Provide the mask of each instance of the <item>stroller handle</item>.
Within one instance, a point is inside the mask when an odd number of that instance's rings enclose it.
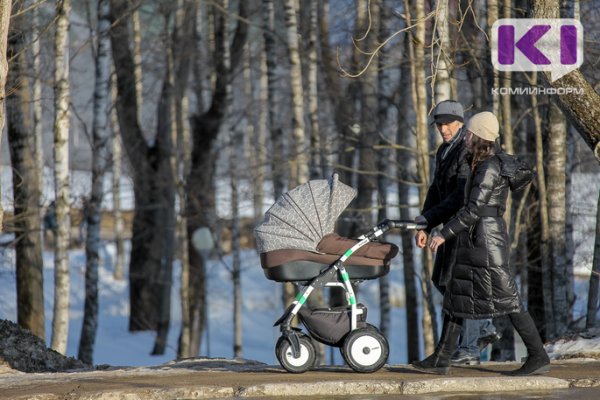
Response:
[[[427,224],[418,224],[413,221],[407,220],[386,220],[388,225],[390,229],[395,228],[411,230],[422,230],[427,228]]]
[[[407,220],[392,220],[386,219],[381,222],[376,226],[369,232],[359,237],[361,239],[368,238],[369,240],[373,240],[382,235],[391,229],[421,230],[427,228],[427,224],[418,224],[413,221]]]

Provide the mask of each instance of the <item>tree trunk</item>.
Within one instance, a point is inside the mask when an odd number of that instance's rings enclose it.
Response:
[[[111,18],[113,25],[111,31],[111,43],[113,58],[117,75],[117,109],[121,134],[124,146],[131,164],[134,168],[133,174],[135,205],[132,233],[132,247],[130,261],[130,314],[129,329],[132,331],[164,329],[168,324],[165,313],[170,303],[170,292],[174,229],[173,220],[173,194],[174,190],[172,172],[170,168],[171,146],[171,136],[170,121],[160,119],[170,117],[168,100],[161,98],[158,126],[158,135],[153,146],[148,146],[139,123],[138,114],[139,100],[136,93],[136,79],[134,58],[130,46],[130,34],[128,25],[132,13],[127,0],[111,0]],[[168,81],[162,89],[168,91]]]
[[[255,130],[256,137],[255,142],[255,163],[257,172],[254,187],[254,217],[255,221],[261,221],[263,214],[265,199],[265,195],[263,187],[266,177],[268,161],[267,137],[269,126],[269,91],[268,76],[265,51],[261,48],[259,51],[260,74],[259,81],[259,89],[257,126]]]
[[[290,87],[292,99],[292,149],[291,156],[289,160],[290,168],[289,187],[290,189],[308,181],[309,176],[308,167],[309,160],[306,154],[304,114],[304,98],[302,82],[302,75],[299,51],[299,45],[297,21],[298,0],[285,0],[284,6],[287,37],[287,44],[290,67]]]
[[[389,58],[388,49],[382,48],[379,55],[377,74],[378,109],[377,114],[377,122],[378,144],[376,168],[381,173],[377,175],[378,211],[377,222],[387,219],[388,215],[388,187],[389,183],[388,174],[391,159],[388,147],[395,139],[389,134],[388,123],[388,117],[392,102],[394,89],[390,75],[392,69],[388,68]],[[380,303],[380,322],[379,327],[385,337],[390,337],[391,317],[390,288],[390,278],[388,274],[379,279]],[[379,25],[377,33],[377,39],[380,43],[391,34],[388,29],[390,16],[388,5],[383,0],[379,7]]]
[[[290,66],[290,84],[292,111],[292,118],[291,153],[288,160],[289,166],[289,171],[288,188],[291,189],[308,181],[309,177],[308,165],[309,160],[306,154],[305,126],[304,121],[304,96],[302,82],[302,75],[299,50],[298,27],[297,20],[298,0],[285,0],[284,4],[285,18],[287,41],[286,41]],[[284,283],[284,287],[282,300],[285,308],[292,301],[295,295],[295,291],[291,283]]]
[[[43,115],[42,104],[42,91],[41,72],[40,41],[39,37],[41,33],[39,26],[39,11],[38,7],[34,7],[31,11],[31,24],[32,28],[31,39],[31,62],[32,76],[31,80],[32,90],[33,126],[35,137],[35,146],[34,151],[37,167],[40,172],[38,186],[43,187],[44,151],[43,150],[43,130],[42,119]],[[42,217],[43,209],[40,203],[40,214]],[[30,0],[31,3],[35,3],[35,0]],[[43,239],[43,231],[41,233]]]
[[[308,71],[307,75],[308,99],[308,112],[310,123],[310,179],[329,178],[326,176],[322,176],[324,162],[321,158],[321,134],[319,126],[318,99],[318,60],[317,56],[318,26],[318,0],[309,0],[309,24],[308,45],[307,49],[308,57]]]
[[[419,176],[419,203],[423,204],[426,196],[430,174],[427,111],[427,104],[425,70],[425,56],[424,52],[425,40],[424,4],[416,0],[414,5],[416,21],[422,21],[416,25],[414,38],[414,56],[411,56],[411,69],[413,93],[412,97],[416,115],[417,164]],[[432,264],[432,255],[427,249],[422,252],[422,272],[423,316],[422,320],[425,349],[425,353],[430,355],[434,350],[434,343],[437,337],[437,326],[433,301],[431,277]],[[407,12],[407,25],[411,25],[408,2],[404,1]]]
[[[191,357],[195,355],[191,349],[191,340],[189,279],[190,270],[189,255],[189,239],[187,231],[186,188],[186,183],[185,179],[189,173],[191,162],[191,134],[187,118],[189,111],[188,98],[185,92],[188,84],[191,67],[191,58],[188,54],[189,48],[194,48],[194,40],[197,40],[197,34],[196,17],[198,13],[198,6],[194,0],[179,0],[175,25],[173,30],[174,44],[174,62],[177,73],[174,78],[174,98],[176,141],[176,150],[172,152],[171,161],[179,204],[176,229],[179,246],[177,252],[180,259],[181,270],[180,285],[181,311],[181,331],[179,336],[177,353],[178,359]]]
[[[555,334],[560,337],[567,331],[570,320],[571,306],[568,301],[569,286],[572,285],[572,277],[569,271],[573,269],[568,263],[565,256],[566,252],[565,240],[566,234],[566,185],[565,176],[567,136],[567,127],[566,120],[560,109],[554,103],[550,103],[548,120],[549,126],[548,133],[549,139],[546,163],[548,190],[552,195],[548,197],[548,211],[549,247],[552,253],[551,259],[553,291],[552,295],[553,311],[555,322]]]
[[[27,69],[26,56],[26,39],[24,33],[18,28],[23,20],[23,16],[14,18],[7,45],[6,41],[9,17],[11,12],[11,2],[0,2],[0,46],[8,49],[7,53],[3,51],[0,57],[0,82],[3,94],[5,78],[9,95],[6,99],[6,112],[7,130],[13,176],[14,226],[3,228],[8,231],[11,227],[15,234],[17,309],[17,321],[20,326],[31,331],[36,336],[45,339],[45,327],[43,285],[43,264],[40,232],[41,228],[39,209],[41,189],[38,185],[40,172],[31,151],[35,144],[34,132],[31,123],[29,88],[25,78]],[[12,58],[7,75],[5,54]],[[4,115],[0,115],[0,123],[4,122]],[[4,113],[4,108],[0,106],[0,114]]]
[[[278,103],[276,86],[277,80],[275,72],[277,64],[277,57],[275,45],[275,13],[273,0],[262,0],[263,30],[263,34],[265,58],[265,69],[268,92],[268,122],[271,134],[271,165],[273,184],[273,191],[274,199],[278,199],[283,194],[285,186],[284,157],[284,146],[283,133],[277,120],[276,113]]]
[[[98,274],[99,254],[101,245],[100,228],[105,174],[108,168],[108,163],[110,155],[110,137],[108,128],[109,120],[110,52],[109,47],[110,9],[108,0],[99,0],[97,6],[98,15],[97,36],[97,49],[95,63],[94,114],[92,132],[93,137],[92,168],[92,184],[91,195],[83,216],[87,221],[85,292],[84,315],[78,354],[78,358],[89,365],[93,365],[93,353],[98,323]]]
[[[549,245],[549,226],[547,192],[543,156],[544,152],[543,147],[543,143],[541,121],[538,104],[537,95],[533,94],[531,100],[535,133],[535,148],[537,176],[537,183],[540,219],[540,254],[541,258],[543,291],[544,311],[546,325],[545,332],[545,340],[553,338],[556,332],[555,328],[553,308],[553,284],[552,267],[550,262]],[[533,71],[532,85],[537,84],[537,73]]]
[[[6,55],[7,53],[8,45],[7,41],[8,39],[9,25],[11,16],[12,2],[11,0],[2,0],[0,3],[0,144],[2,143],[2,139],[5,123],[5,86],[9,69]],[[3,231],[3,221],[4,213],[2,205],[0,203],[0,231]],[[0,184],[0,190],[2,185]]]
[[[69,320],[69,265],[68,254],[70,238],[70,221],[69,160],[69,106],[70,100],[69,77],[69,21],[71,9],[71,0],[61,0],[57,3],[56,14],[56,28],[54,42],[55,72],[54,77],[55,112],[54,125],[54,179],[56,198],[56,212],[57,226],[55,242],[55,285],[51,348],[62,354],[66,354]]]
[[[135,82],[135,87],[136,97],[138,100],[136,113],[139,121],[142,121],[143,103],[143,81],[142,58],[141,41],[142,43],[141,30],[140,13],[139,8],[141,5],[141,0],[139,0],[138,3],[132,11],[131,20],[131,24],[133,40],[132,49],[133,55]]]
[[[592,265],[592,270],[589,281],[589,287],[587,309],[586,329],[591,329],[596,327],[596,316],[598,309],[600,266],[600,190],[597,205],[597,212],[595,236],[595,242]]]
[[[124,233],[124,223],[121,208],[121,187],[122,165],[122,146],[116,108],[116,99],[117,93],[115,76],[111,76],[111,113],[112,145],[111,149],[112,171],[112,176],[111,189],[113,205],[112,214],[114,222],[114,226],[113,231],[116,251],[113,275],[115,280],[120,281],[124,279],[125,258],[124,241],[123,235]]]
[[[568,89],[557,95],[560,107],[568,118],[576,127],[578,131],[593,152],[597,161],[600,162],[600,130],[598,130],[598,120],[600,120],[600,96],[594,89],[579,70],[578,68],[557,80],[552,83],[549,71],[542,74],[545,77],[546,85],[558,89]],[[557,0],[530,0],[530,6],[533,18],[560,18],[560,2]]]
[[[378,143],[377,120],[372,116],[377,115],[378,107],[378,59],[374,59],[372,64],[359,79],[362,93],[360,101],[360,132],[358,133],[359,143],[357,196],[354,203],[358,218],[354,232],[364,232],[372,228],[373,195],[376,190],[377,179],[373,179],[373,175],[377,170],[374,146]],[[364,36],[369,26],[373,32],[367,33],[363,45],[367,48],[375,48],[379,27],[379,12],[380,6],[379,1],[372,1],[368,4],[370,8],[370,20],[367,19],[367,9],[357,11],[357,28]],[[368,3],[357,2],[357,7]]]
[[[407,363],[420,359],[420,341],[418,317],[418,297],[413,245],[414,239],[414,233],[407,230],[402,230],[401,235],[404,286],[405,292]],[[406,148],[398,150],[396,159],[398,166],[397,177],[399,181],[398,187],[400,214],[400,218],[404,220],[411,220],[410,203],[410,182],[416,181],[416,161],[413,153],[404,149],[410,148],[414,149],[416,145],[415,138],[411,131],[406,114],[398,113],[398,128],[397,143]],[[409,63],[410,54],[413,50],[410,35],[405,35],[403,46],[405,56],[400,69],[400,80],[398,88],[399,94],[399,109],[410,109],[411,92],[409,83],[411,70]]]
[[[440,0],[436,2],[436,20],[437,34],[439,42],[439,46],[436,57],[434,75],[435,73],[434,96],[435,105],[442,101],[456,98],[452,94],[452,89],[453,85],[451,83],[452,75],[451,73],[452,57],[450,56],[452,51],[451,47],[448,17],[448,0]]]
[[[498,20],[499,10],[499,5],[498,7],[499,0],[487,0],[487,34],[488,38],[491,38],[492,25]],[[486,51],[486,69],[489,75],[488,77],[489,87],[498,89],[500,85],[500,77],[499,72],[495,70],[489,61],[491,58],[491,46],[488,45]],[[492,92],[491,99],[491,105],[492,111],[496,116],[500,116],[500,100],[499,95]]]
[[[207,112],[199,109],[192,118],[192,128],[193,146],[190,172],[187,179],[187,229],[189,239],[198,228],[205,227],[214,228],[216,224],[214,189],[214,177],[216,154],[213,148],[213,144],[218,135],[224,118],[227,98],[227,83],[231,78],[233,69],[240,64],[241,57],[247,34],[247,24],[239,21],[231,45],[231,68],[226,68],[224,54],[226,23],[222,13],[216,11],[214,27],[214,64],[216,79],[211,104]],[[203,257],[190,246],[189,251],[190,273],[190,322],[192,333],[190,340],[190,351],[197,355],[201,342],[201,335],[204,329],[206,300],[205,283],[205,269]],[[243,21],[247,14],[244,2],[239,2],[239,18]]]

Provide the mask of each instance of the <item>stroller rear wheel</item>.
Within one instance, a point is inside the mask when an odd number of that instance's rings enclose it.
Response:
[[[289,340],[283,336],[278,339],[275,350],[277,359],[283,368],[289,372],[294,373],[302,373],[313,367],[316,361],[316,349],[311,339],[305,335],[299,336],[300,352],[299,357],[294,357],[293,350]]]
[[[364,328],[360,328],[350,332],[345,339],[341,349],[341,353],[348,365],[356,372],[368,373],[377,371],[384,365],[387,360],[389,353],[389,346],[386,338],[380,332],[376,327],[369,326]]]

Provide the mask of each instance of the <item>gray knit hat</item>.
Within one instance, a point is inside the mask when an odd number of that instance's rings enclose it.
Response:
[[[446,100],[438,103],[432,113],[433,117],[433,121],[431,121],[431,124],[435,123],[440,124],[447,124],[456,121],[464,122],[464,115],[463,106],[459,102],[452,100]]]
[[[472,133],[482,139],[494,142],[499,136],[499,123],[497,117],[491,112],[486,111],[475,114],[471,117],[467,123],[465,128]]]

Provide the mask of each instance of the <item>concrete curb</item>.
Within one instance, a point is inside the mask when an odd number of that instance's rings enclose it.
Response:
[[[390,394],[413,394],[442,393],[458,392],[456,393],[527,391],[538,391],[564,389],[568,389],[570,385],[568,381],[562,379],[549,377],[501,377],[497,378],[477,377],[465,377],[461,378],[441,378],[422,380],[398,381],[360,381],[356,382],[338,381],[319,382],[311,384],[307,383],[265,384],[246,387],[238,389],[235,394],[238,397],[285,396],[327,396],[364,395],[377,394],[381,395]]]

